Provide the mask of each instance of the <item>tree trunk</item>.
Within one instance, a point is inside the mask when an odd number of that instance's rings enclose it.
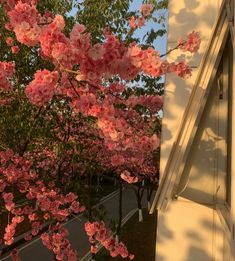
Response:
[[[116,234],[118,237],[121,229],[122,221],[123,212],[122,214],[122,207],[123,191],[123,186],[121,181],[119,181],[119,207],[118,212],[119,216],[118,223],[116,231]]]
[[[140,192],[142,192],[140,187],[138,187],[137,196],[138,209],[139,215],[139,222],[143,222],[143,217],[142,204],[141,204],[143,193]]]

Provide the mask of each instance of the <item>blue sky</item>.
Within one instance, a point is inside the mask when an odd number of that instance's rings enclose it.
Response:
[[[152,21],[149,21],[145,26],[141,28],[136,30],[135,35],[138,38],[142,38],[146,33],[146,32],[151,30],[152,29],[157,29],[161,27]],[[154,45],[155,49],[159,51],[162,55],[163,54],[166,52],[166,47],[167,37],[166,33],[163,37],[159,37],[154,41]],[[142,0],[133,0],[130,10],[138,10],[142,3]],[[157,12],[155,12],[154,15],[155,17],[160,16],[161,11]]]

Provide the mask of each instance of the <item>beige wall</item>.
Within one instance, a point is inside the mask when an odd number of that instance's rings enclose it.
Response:
[[[193,77],[185,81],[173,75],[167,75],[166,80],[163,111],[164,111],[162,135],[161,148],[161,157],[160,174],[163,174],[169,154],[176,137],[180,122],[195,80],[197,73],[197,69],[199,65],[211,34],[212,29],[218,12],[221,0],[169,0],[169,17],[168,40],[168,50],[176,46],[179,36],[185,37],[187,33],[194,30],[200,32],[202,40],[201,48],[197,54],[193,57],[189,54],[183,54],[177,51],[171,53],[167,58],[169,60],[175,60],[177,57],[184,58],[189,61],[190,66],[195,67],[193,71]]]
[[[214,208],[215,195],[217,192],[217,197],[224,199],[224,180],[226,164],[226,128],[221,129],[220,125],[227,120],[222,118],[228,114],[226,112],[227,108],[224,103],[218,100],[218,87],[215,81],[201,121],[200,130],[197,134],[183,177],[178,192],[185,190],[181,197],[177,200],[171,202],[166,211],[159,213],[156,249],[156,261],[230,261],[230,247],[218,215]],[[179,128],[181,120],[197,75],[197,71],[209,40],[211,36],[212,29],[216,19],[221,1],[217,0],[170,0],[169,13],[168,50],[177,45],[178,36],[184,36],[189,32],[193,30],[200,32],[202,39],[202,44],[198,54],[194,58],[190,55],[182,55],[178,52],[171,53],[168,57],[169,60],[175,60],[180,54],[180,57],[190,61],[190,65],[195,68],[192,77],[186,81],[172,75],[168,75],[166,79],[164,102],[164,112],[161,147],[160,176],[163,173]],[[218,175],[220,175],[222,187],[221,185],[218,191]],[[190,175],[189,181],[186,174]]]
[[[220,225],[219,218],[215,210],[188,200],[180,198],[176,201],[174,201],[170,204],[165,213],[160,213],[158,220],[158,224],[156,254],[156,261],[229,261],[229,259],[224,259],[223,247],[224,249],[223,240],[223,231]]]

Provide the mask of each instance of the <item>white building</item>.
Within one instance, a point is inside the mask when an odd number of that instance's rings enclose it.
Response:
[[[186,81],[171,75],[166,76],[161,152],[160,185],[153,204],[152,211],[156,206],[158,210],[158,219],[156,249],[156,261],[235,261],[235,255],[235,105],[235,64],[234,51],[235,47],[234,38],[234,0],[169,0],[169,18],[168,45],[169,49],[177,45],[178,37],[194,30],[200,32],[202,39],[201,47],[198,54],[192,58],[186,55],[186,59],[190,59],[190,65],[194,68],[193,77]],[[167,59],[174,59],[181,53],[177,51],[171,53]]]

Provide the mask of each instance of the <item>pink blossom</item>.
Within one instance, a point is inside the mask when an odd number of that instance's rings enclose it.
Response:
[[[32,232],[31,232],[33,236],[36,236],[38,234],[42,227],[40,223],[38,222],[33,222],[32,225]]]
[[[8,12],[8,16],[10,20],[10,25],[14,32],[15,32],[17,40],[20,42],[29,46],[33,46],[38,43],[40,34],[41,33],[41,29],[37,24],[38,21],[40,16],[35,6],[27,3],[23,3],[19,1],[12,10]]]
[[[9,83],[9,78],[13,77],[13,76],[15,72],[15,64],[11,62],[0,62],[0,90],[8,91],[12,89],[12,86],[10,82]]]
[[[16,35],[16,37],[19,42],[28,46],[34,46],[39,42],[39,38],[41,33],[41,28],[36,24],[30,26],[30,24],[26,22],[22,22],[14,27],[14,31]]]
[[[151,138],[150,139],[150,140],[152,144],[153,150],[157,149],[158,148],[160,144],[160,140],[156,134],[153,134]]]
[[[14,197],[12,193],[2,193],[2,196],[5,202],[12,201]]]
[[[53,23],[55,23],[57,28],[62,31],[63,30],[65,26],[65,22],[63,16],[59,15],[56,15],[53,21]]]
[[[129,25],[132,29],[136,29],[137,27],[137,20],[136,22],[137,19],[133,16],[132,16],[129,21]]]
[[[132,259],[133,259],[133,255],[128,253],[128,251],[125,245],[121,242],[116,241],[111,235],[111,231],[105,226],[104,222],[96,222],[90,223],[92,222],[86,222],[85,225],[85,230],[87,234],[89,237],[89,241],[91,245],[91,250],[89,250],[93,253],[96,253],[97,249],[97,242],[99,242],[109,251],[111,256],[115,257],[119,255],[123,258],[129,257],[127,258]]]
[[[25,235],[24,238],[26,241],[30,241],[32,239],[32,235],[29,233]]]
[[[84,226],[85,226],[85,230],[88,236],[92,236],[96,233],[96,229],[95,224],[96,223],[86,222]]]
[[[81,206],[77,201],[73,201],[70,207],[70,208],[73,212],[77,214],[83,212],[85,209],[85,207]]]
[[[27,96],[33,104],[40,106],[44,105],[46,102],[50,101],[55,92],[56,86],[58,79],[58,73],[57,71],[51,72],[47,70],[39,70],[34,75],[35,79],[27,86],[25,91]]]
[[[4,240],[6,245],[11,245],[14,241],[15,230],[16,224],[14,223],[10,223],[12,224],[8,224],[5,229]]]
[[[117,155],[117,154],[111,157],[111,164],[114,166],[118,166],[124,164],[125,160],[123,156],[121,155]]]
[[[68,40],[64,34],[58,29],[57,24],[54,29],[54,27],[47,27],[43,29],[40,35],[39,40],[41,45],[41,49],[44,56],[48,57],[52,57],[52,51],[55,44],[58,45],[56,48],[59,49],[58,46],[59,46],[61,51],[66,50],[59,45],[57,44],[61,43],[65,44],[62,46],[67,46],[68,42]],[[57,52],[54,50],[55,53],[57,53],[56,56],[59,56],[58,51]]]
[[[186,63],[185,61],[183,61],[179,62],[179,63],[175,65],[175,73],[179,76],[186,79],[190,77],[192,75],[191,71],[192,72],[191,68],[189,68],[189,67]]]
[[[138,177],[134,176],[131,175],[129,171],[126,170],[122,172],[120,176],[122,179],[131,184],[132,183],[134,183],[138,182]]]
[[[12,260],[13,261],[20,261],[20,259],[19,250],[17,249],[13,249],[15,250],[12,250],[10,255]]]
[[[95,61],[101,59],[103,56],[105,52],[105,51],[104,47],[100,44],[95,44],[88,52],[88,56],[93,60]]]
[[[109,87],[111,92],[116,93],[121,93],[125,90],[125,86],[121,84],[115,83],[111,84]]]
[[[129,24],[132,29],[140,28],[141,27],[145,25],[145,18],[141,16],[142,17],[135,18],[137,17],[132,16],[129,21]]]
[[[73,250],[71,245],[67,239],[64,237],[68,234],[60,230],[59,231],[58,233],[52,232],[49,234],[45,234],[47,233],[42,234],[41,237],[43,243],[47,248],[52,250],[56,256],[56,259],[59,260],[67,260],[74,261],[78,260],[78,254],[76,250]]]
[[[153,4],[142,4],[140,8],[140,13],[141,11],[142,15],[146,17],[146,16],[150,15],[153,10],[154,6]]]
[[[19,1],[14,7],[11,11],[8,12],[8,16],[10,20],[11,25],[14,27],[22,23],[23,22],[27,22],[30,26],[36,24],[38,20],[39,16],[39,14],[35,6],[27,3],[23,3],[22,1]]]
[[[18,46],[13,46],[12,45],[11,50],[13,54],[17,54],[20,50]]]
[[[11,37],[7,37],[6,40],[6,44],[9,46],[11,46],[14,41],[15,40]]]
[[[200,47],[201,40],[200,38],[200,34],[197,32],[193,31],[193,32],[188,34],[187,39],[185,42],[182,38],[179,38],[178,43],[180,45],[179,48],[184,51],[188,51],[192,53],[193,53],[197,52]]]
[[[69,192],[66,196],[65,198],[68,203],[71,202],[72,202],[77,199],[78,196],[71,192]]]

